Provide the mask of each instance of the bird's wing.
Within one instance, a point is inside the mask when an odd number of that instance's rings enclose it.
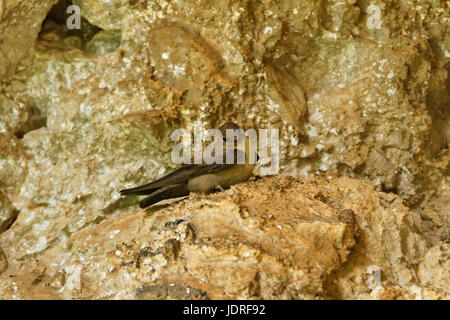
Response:
[[[238,155],[244,156],[243,151],[238,149],[228,149],[223,155],[223,164],[212,163],[214,164],[191,164],[185,165],[162,177],[150,183],[137,187],[120,191],[121,195],[133,194],[140,195],[148,194],[159,188],[169,185],[173,185],[185,182],[195,177],[206,174],[213,173],[232,166],[237,163]],[[226,154],[232,152],[233,152],[234,160],[232,164],[226,164]]]
[[[145,208],[151,205],[166,199],[176,198],[181,197],[188,196],[190,192],[188,188],[186,183],[180,183],[182,184],[171,185],[165,186],[160,188],[155,191],[151,192],[149,196],[141,200],[139,204],[141,208]]]

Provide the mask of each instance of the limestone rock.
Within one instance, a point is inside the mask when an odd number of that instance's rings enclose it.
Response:
[[[46,15],[50,9],[58,0],[14,0],[12,1],[0,1],[0,8],[0,79],[11,75],[15,72],[18,65],[27,55],[32,47],[35,40],[40,30],[41,23],[45,19]]]
[[[376,192],[367,184],[347,178],[317,177],[302,180],[268,178],[234,186],[230,190],[209,196],[196,196],[165,207],[161,206],[116,217],[107,221],[89,226],[60,240],[42,240],[42,233],[27,229],[27,224],[19,218],[14,227],[0,236],[0,243],[10,266],[1,276],[0,296],[4,297],[27,298],[140,299],[193,298],[200,299],[257,298],[270,299],[379,298],[417,298],[421,297],[448,298],[450,293],[434,263],[445,263],[445,254],[428,247],[425,240],[408,221],[409,211],[395,195]],[[374,265],[382,271],[380,282],[375,289],[366,284],[369,275],[367,270]],[[18,289],[12,290],[11,281],[15,282]],[[24,274],[19,272],[24,266],[28,271]],[[29,255],[22,256],[27,247]],[[34,226],[43,226],[35,221]]]
[[[448,243],[443,243],[439,245],[434,247],[433,247],[427,252],[418,268],[418,276],[421,284],[425,286],[430,287],[437,290],[447,291],[450,286],[450,247]]]
[[[13,135],[8,133],[4,134],[0,134],[0,146],[1,150],[0,157],[0,186],[5,192],[9,192],[12,194],[17,193],[24,180],[27,173],[27,164],[28,162],[22,142]]]
[[[116,30],[121,29],[122,19],[130,11],[132,4],[138,2],[135,0],[112,0],[114,1],[106,0],[73,0],[72,2],[80,7],[82,16],[94,25],[106,30]]]
[[[183,127],[192,127],[192,122],[201,118],[205,126],[213,126],[229,118],[234,118],[249,128],[280,128],[281,170],[284,175],[300,176],[323,171],[368,178],[379,190],[394,191],[410,204],[422,209],[431,205],[442,217],[449,207],[441,205],[448,196],[448,182],[445,178],[448,159],[448,114],[446,106],[450,100],[447,89],[445,20],[446,12],[440,4],[423,0],[420,5],[407,5],[381,1],[378,7],[382,18],[379,28],[372,28],[371,11],[366,3],[338,1],[320,5],[313,1],[285,1],[278,6],[267,0],[251,6],[248,1],[240,4],[217,0],[213,7],[206,1],[196,4],[183,1],[157,1],[152,4],[111,1],[83,1],[79,3],[91,22],[109,30],[121,30],[121,46],[112,53],[118,42],[109,49],[95,41],[87,47],[107,55],[93,56],[66,44],[62,31],[43,30],[33,52],[34,61],[14,76],[23,87],[6,82],[2,101],[5,129],[14,120],[19,128],[33,113],[31,108],[35,107],[48,127],[69,131],[79,122],[102,122],[132,112],[153,109],[164,110],[181,119]],[[290,71],[286,84],[278,81],[273,70]],[[410,24],[411,17],[421,20],[418,24]],[[28,126],[25,133],[40,126]]]
[[[106,54],[114,51],[120,46],[120,42],[121,38],[120,31],[100,31],[94,35],[92,39],[86,44],[86,49],[88,52],[100,54]]]
[[[4,272],[8,267],[6,256],[5,256],[3,251],[0,246],[0,274]]]
[[[443,1],[293,1],[206,1],[108,1],[74,0],[82,9],[81,31],[66,29],[64,9],[71,1],[63,0],[50,11],[55,1],[0,1],[0,193],[5,230],[0,236],[0,270],[7,268],[0,277],[5,280],[0,297],[83,298],[187,298],[248,297],[299,298],[444,298],[448,296],[446,243],[450,240],[449,146],[450,142],[448,72],[448,6]],[[309,180],[270,179],[209,197],[193,199],[151,215],[141,212],[133,214],[137,198],[120,198],[117,190],[149,181],[174,168],[170,158],[172,132],[182,127],[190,131],[198,120],[204,129],[214,127],[231,118],[247,129],[279,128],[280,138],[280,176],[304,177],[327,173],[334,176],[327,181],[314,177]],[[266,194],[264,205],[248,200],[254,189],[262,193],[273,183],[274,198]],[[366,284],[380,268],[382,285],[371,289]],[[119,232],[115,237],[101,236],[104,227]],[[281,203],[271,213],[263,207],[271,203]],[[16,286],[18,270],[31,270],[23,275]],[[320,194],[316,200],[307,199],[305,193]],[[272,214],[275,225],[262,221]],[[10,227],[11,215],[18,213],[17,220]],[[177,270],[190,270],[181,279]],[[242,200],[232,193],[242,189]],[[122,236],[126,245],[114,242]]]
[[[4,194],[0,192],[0,233],[1,233],[9,228],[10,226],[14,221],[17,215],[17,211],[15,210],[14,209],[10,201]]]

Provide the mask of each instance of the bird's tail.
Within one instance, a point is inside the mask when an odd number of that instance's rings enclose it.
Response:
[[[147,195],[152,193],[159,189],[157,188],[152,188],[146,187],[149,185],[144,185],[142,186],[141,186],[133,188],[120,190],[120,194],[123,195]]]
[[[180,197],[187,196],[189,195],[189,191],[186,183],[180,183],[182,184],[169,185],[156,190],[147,197],[140,201],[139,205],[141,208],[145,208],[160,201],[167,199],[175,198]]]

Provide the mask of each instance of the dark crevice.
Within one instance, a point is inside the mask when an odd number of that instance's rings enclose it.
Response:
[[[387,187],[385,183],[381,183],[381,191],[385,193],[392,193],[398,195],[397,187],[396,186],[392,187]]]
[[[16,220],[18,216],[19,212],[20,211],[14,210],[12,213],[12,214],[9,219],[5,220],[4,222],[0,224],[0,234],[8,230],[13,224]]]
[[[83,17],[83,10],[81,7],[80,28],[69,29],[67,21],[73,22],[74,12],[67,13],[68,7],[78,3],[70,0],[61,0],[52,7],[42,25],[41,31],[39,35],[39,40],[51,41],[55,40],[55,35],[69,47],[75,47],[91,54],[102,55],[115,51],[121,45],[121,30],[105,30],[92,24]]]
[[[31,105],[27,111],[28,115],[28,119],[19,129],[14,132],[14,134],[18,139],[22,139],[25,134],[31,131],[36,130],[42,127],[46,127],[47,121],[46,115],[37,107],[36,108],[36,104],[31,104]]]

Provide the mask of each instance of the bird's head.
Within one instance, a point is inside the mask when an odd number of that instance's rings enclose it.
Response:
[[[218,130],[221,132],[223,139],[224,142],[229,142],[233,141],[238,143],[242,141],[244,136],[245,136],[245,132],[244,131],[240,126],[233,122],[227,122],[219,126]]]
[[[253,142],[250,138],[240,126],[233,122],[227,122],[218,127],[218,129],[221,133],[225,143],[234,145],[235,148],[244,151],[246,154],[247,161],[254,164],[259,160],[259,156],[256,150],[256,136]],[[254,152],[249,152],[251,148]]]

